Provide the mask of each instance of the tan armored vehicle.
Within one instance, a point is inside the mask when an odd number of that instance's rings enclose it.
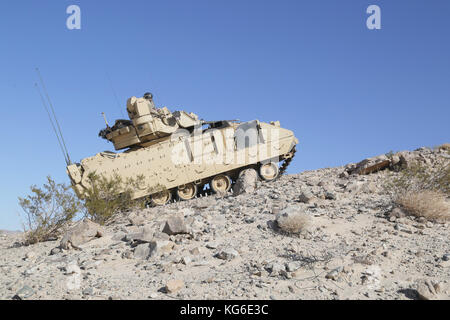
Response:
[[[180,200],[188,200],[196,197],[199,192],[225,193],[229,191],[243,169],[252,168],[257,170],[261,178],[267,181],[273,180],[283,173],[295,154],[295,147],[298,142],[292,131],[281,128],[279,121],[267,123],[257,121],[241,122],[236,120],[208,121],[199,120],[197,115],[183,111],[170,112],[166,107],[156,109],[151,94],[147,93],[141,98],[131,97],[127,102],[127,111],[130,120],[116,120],[115,124],[100,131],[99,135],[113,143],[115,150],[125,150],[117,153],[106,151],[84,159],[80,163],[67,165],[67,171],[76,192],[80,199],[84,197],[85,191],[90,185],[88,174],[93,173],[109,178],[117,174],[124,180],[141,176],[142,180],[134,191],[133,199],[148,197],[153,204],[160,205],[166,204],[174,197]]]

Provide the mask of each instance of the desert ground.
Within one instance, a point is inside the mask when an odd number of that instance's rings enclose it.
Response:
[[[209,196],[125,213],[104,227],[88,220],[73,223],[68,232],[57,239],[30,245],[23,245],[23,233],[0,231],[0,299],[295,299],[400,299],[450,299],[450,238],[449,221],[436,221],[407,214],[395,206],[384,188],[388,177],[399,173],[389,169],[363,174],[356,173],[361,164],[354,163],[344,166],[284,175],[272,182],[258,181],[244,192]],[[405,159],[418,159],[428,166],[450,162],[450,155],[444,150],[422,148],[402,153]],[[385,155],[362,163],[366,165],[383,161]],[[289,225],[291,216],[296,217],[294,225]],[[297,227],[301,232],[286,232]]]

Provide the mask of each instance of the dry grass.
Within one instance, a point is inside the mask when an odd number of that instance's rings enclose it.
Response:
[[[409,214],[418,217],[423,217],[428,220],[441,221],[446,221],[450,220],[450,206],[446,199],[446,195],[441,192],[437,191],[424,190],[420,192],[410,192],[397,196],[395,202]]]
[[[277,223],[279,228],[286,233],[290,233],[297,234],[302,232],[308,230],[311,224],[311,217],[307,214],[299,212],[294,212],[296,213],[283,214],[277,219]]]
[[[448,151],[450,151],[450,143],[445,143],[441,145],[437,148],[439,149],[442,149]]]

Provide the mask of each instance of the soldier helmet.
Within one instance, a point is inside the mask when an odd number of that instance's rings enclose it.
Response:
[[[152,93],[148,92],[146,92],[143,97],[148,100],[152,100],[153,96]]]

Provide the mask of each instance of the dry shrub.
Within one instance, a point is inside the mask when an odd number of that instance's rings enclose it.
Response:
[[[31,188],[32,193],[24,198],[19,197],[19,204],[25,213],[25,223],[23,223],[25,234],[25,244],[30,244],[50,240],[56,238],[81,208],[81,204],[73,192],[71,187],[64,184],[57,184],[49,175],[46,182],[41,189],[33,185]]]
[[[279,228],[283,231],[287,233],[294,234],[298,234],[308,230],[311,224],[311,218],[308,214],[300,212],[294,212],[290,211],[286,212],[280,214],[277,218],[277,224]]]
[[[125,181],[118,175],[109,178],[92,173],[88,176],[91,187],[86,189],[85,198],[83,202],[84,210],[86,216],[93,221],[102,224],[108,223],[113,217],[122,212],[138,208],[143,208],[146,203],[142,200],[133,200],[133,191],[139,187],[143,180],[143,177],[137,177],[135,180],[130,178]]]
[[[437,148],[439,149],[446,150],[444,151],[450,152],[450,143],[445,143],[441,145]]]
[[[448,162],[436,163],[433,167],[417,161],[408,164],[408,166],[401,168],[401,171],[389,177],[385,185],[385,189],[391,197],[392,200],[395,205],[402,208],[407,213],[419,217],[423,217],[430,220],[446,220],[450,219],[449,206],[447,199],[450,195],[450,164]]]
[[[435,191],[425,190],[421,192],[412,192],[399,195],[394,201],[405,210],[409,214],[418,217],[423,217],[429,220],[441,221],[450,220],[450,206],[446,199],[446,197],[443,193]]]

